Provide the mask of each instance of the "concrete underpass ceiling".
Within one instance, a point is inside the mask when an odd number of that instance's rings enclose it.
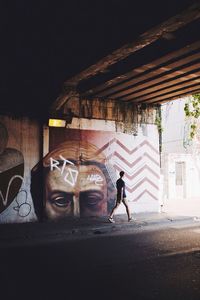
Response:
[[[131,42],[116,50],[109,55],[79,74],[66,81],[64,86],[66,90],[55,102],[53,107],[58,110],[67,99],[67,92],[71,97],[73,88],[74,88],[82,98],[91,99],[99,98],[102,99],[110,99],[122,102],[141,103],[163,103],[184,96],[200,92],[200,34],[199,30],[200,26],[200,3],[196,3],[155,27],[151,28],[139,36]]]
[[[175,99],[179,97],[194,93],[200,92],[200,42],[199,38],[200,32],[197,32],[197,28],[200,28],[200,19],[175,32],[168,38],[162,37],[155,42],[149,45],[120,62],[110,67],[108,71],[103,74],[99,74],[90,79],[80,82],[78,86],[78,90],[82,97],[91,98],[96,97],[114,99],[120,101],[139,103],[161,103]],[[193,32],[192,36],[189,32]]]
[[[81,97],[89,99],[96,98],[106,98],[127,102],[160,103],[174,99],[184,95],[200,92],[200,1],[191,0],[169,1],[148,1],[144,0],[136,1],[121,0],[83,1],[78,0],[58,2],[41,1],[40,6],[33,0],[28,5],[26,0],[21,0],[13,7],[7,5],[6,11],[9,15],[9,19],[4,12],[2,16],[5,27],[1,36],[6,38],[3,47],[0,90],[1,94],[0,108],[2,112],[7,112],[40,116],[48,113],[50,106],[57,110],[64,104],[69,87],[76,90]]]

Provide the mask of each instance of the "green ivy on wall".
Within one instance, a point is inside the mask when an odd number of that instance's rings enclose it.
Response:
[[[161,133],[163,130],[162,124],[161,117],[157,115],[155,119],[155,125],[156,125],[159,132]]]
[[[184,107],[185,115],[188,119],[189,117],[191,121],[189,132],[189,138],[192,140],[195,136],[197,132],[197,123],[198,119],[200,116],[200,94],[195,94],[190,97],[188,102],[187,103],[186,102]]]
[[[159,133],[161,134],[163,132],[162,121],[161,112],[161,108],[159,105],[156,110],[155,123],[155,124],[157,127]]]

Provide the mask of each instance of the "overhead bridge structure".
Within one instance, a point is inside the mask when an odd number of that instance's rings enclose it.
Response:
[[[74,94],[78,95],[83,98],[92,99],[96,98],[101,99],[110,99],[127,103],[163,103],[184,96],[200,92],[200,35],[199,31],[200,25],[200,3],[197,2],[185,10],[162,23],[138,36],[138,38],[131,42],[116,50],[95,64],[71,78],[64,83],[64,91],[56,100],[52,105],[52,109],[59,110],[66,101]]]

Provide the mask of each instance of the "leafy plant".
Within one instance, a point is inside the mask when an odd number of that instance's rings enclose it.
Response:
[[[160,116],[157,114],[156,113],[155,121],[155,125],[157,125],[157,128],[160,133],[163,131],[162,125],[162,121]]]
[[[189,136],[191,140],[194,138],[197,132],[197,121],[200,116],[200,94],[196,94],[192,96],[191,96],[189,100],[185,105],[184,107],[185,115],[186,117],[191,119],[191,122]]]

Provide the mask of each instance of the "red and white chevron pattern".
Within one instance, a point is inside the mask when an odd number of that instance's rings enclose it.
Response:
[[[144,197],[153,200],[158,200],[160,171],[158,146],[159,145],[155,145],[146,138],[140,139],[135,139],[131,136],[125,135],[121,135],[116,138],[112,139],[109,143],[105,144],[99,151],[99,152],[103,151],[106,155],[108,162],[113,165],[118,176],[119,171],[123,170],[125,173],[124,179],[126,183],[127,197],[134,202],[144,199]]]

